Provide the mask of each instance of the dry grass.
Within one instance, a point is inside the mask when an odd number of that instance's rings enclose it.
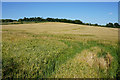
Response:
[[[56,73],[52,75],[52,77],[63,78],[98,78],[99,77],[99,73],[98,75],[96,69],[95,71],[93,66],[92,68],[93,62],[92,56],[93,57],[90,51],[86,50],[85,50],[83,51],[79,54],[78,54],[72,59],[68,60],[65,64],[61,65]]]
[[[53,22],[50,22],[46,23],[41,23],[29,24],[25,24],[9,25],[3,25],[3,31],[4,29],[17,30],[23,30],[27,32],[30,32],[38,34],[41,33],[56,34],[63,34],[61,35],[66,34],[71,34],[75,35],[74,34],[80,35],[95,35],[93,36],[88,36],[88,38],[96,40],[101,40],[118,41],[118,30],[117,28],[113,28],[97,27],[92,26],[80,25],[75,24],[63,23]],[[85,40],[87,37],[85,36]],[[79,35],[78,40],[80,37]]]
[[[84,50],[80,53],[75,56],[74,58],[69,60],[64,64],[60,66],[56,73],[55,73],[50,77],[61,78],[74,78],[72,77],[76,78],[102,78],[103,76],[101,77],[100,75],[100,71],[99,73],[100,69],[101,69],[105,71],[105,74],[103,75],[107,75],[107,71],[109,67],[110,64],[112,64],[107,62],[109,61],[105,61],[109,59],[108,56],[111,58],[110,62],[111,62],[113,58],[112,57],[109,53],[108,55],[107,53],[106,58],[101,57],[97,57],[97,54],[102,51],[101,50],[99,47],[92,47],[92,48],[85,50]]]
[[[109,77],[113,78],[116,74],[117,67],[117,53],[118,29],[112,28],[99,27],[82,25],[73,24],[65,23],[52,22],[49,22],[45,23],[24,24],[10,25],[3,25],[2,29],[3,41],[3,51],[2,49],[3,55],[3,75],[4,78],[10,77],[19,78],[23,77],[30,78],[40,77],[44,77],[69,78],[90,78]],[[17,63],[13,65],[12,66],[13,61]],[[13,70],[12,75],[11,73],[11,69]],[[107,75],[108,72],[111,75]],[[10,67],[7,66],[10,65]],[[15,67],[16,69],[13,68]]]

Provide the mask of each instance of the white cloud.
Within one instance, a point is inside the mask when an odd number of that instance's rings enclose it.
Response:
[[[110,12],[109,15],[112,15],[114,13]]]

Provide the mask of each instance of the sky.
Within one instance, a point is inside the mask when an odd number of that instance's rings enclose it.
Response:
[[[104,25],[107,23],[111,22],[113,23],[118,22],[118,2],[2,2],[2,18],[5,19],[17,19],[27,17],[41,17],[45,18],[49,17],[54,18],[62,18],[71,19],[73,20],[78,19],[86,23],[91,23],[95,24],[95,23],[99,24]]]
[[[3,2],[116,2],[120,1],[120,0],[0,0]]]

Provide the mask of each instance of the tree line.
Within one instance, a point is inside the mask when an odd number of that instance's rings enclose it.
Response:
[[[2,19],[2,22],[13,22],[18,20],[6,19]]]
[[[107,27],[116,28],[120,28],[120,25],[117,23],[109,23],[105,25],[101,25],[88,23],[84,23],[80,20],[73,20],[65,19],[51,18],[47,18],[45,19],[41,17],[36,17],[28,18],[24,17],[23,19],[14,20],[10,19],[2,19],[2,22],[12,22],[16,21],[21,23],[22,25],[24,21],[25,22],[33,22],[37,23],[42,22],[62,22],[67,23],[80,24],[85,25],[96,26]]]

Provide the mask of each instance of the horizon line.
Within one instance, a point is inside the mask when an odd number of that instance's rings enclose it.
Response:
[[[26,0],[16,0],[18,1],[14,0],[1,0],[0,2],[120,2],[120,0],[28,0],[30,1]]]
[[[45,19],[49,18],[58,19],[63,19],[75,21],[73,20],[79,20],[83,22],[84,23],[92,24],[105,25],[109,23],[111,23],[113,22],[109,22],[104,24],[95,23],[85,22],[79,19],[73,19],[63,18],[59,18],[47,17],[46,18],[44,17],[37,16],[36,18],[41,17],[39,18]],[[5,19],[17,20],[18,22],[19,19],[30,18],[34,18],[36,17],[25,17],[17,19],[7,18],[1,18],[0,20]],[[119,22],[114,22],[117,23],[119,24]],[[115,23],[113,23],[113,24],[114,24]]]

